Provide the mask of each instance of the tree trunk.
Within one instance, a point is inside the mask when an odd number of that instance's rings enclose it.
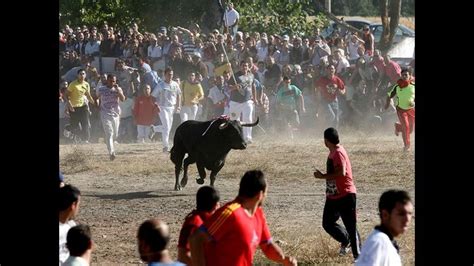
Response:
[[[391,0],[390,5],[390,28],[389,43],[391,44],[395,35],[397,27],[398,27],[401,10],[401,0]]]
[[[381,20],[382,20],[383,30],[381,38],[378,47],[382,52],[387,52],[391,46],[399,23],[399,19],[401,10],[401,0],[382,0],[380,4]],[[390,20],[388,19],[390,15]]]
[[[364,32],[348,24],[334,15],[335,14],[330,13],[318,0],[315,0],[313,1],[316,7],[316,10],[321,12],[333,21],[338,25],[344,28],[345,28],[351,32],[358,32],[360,37],[363,33]]]
[[[207,8],[205,13],[201,16],[201,19],[202,31],[207,34],[213,30],[214,29],[220,29],[223,25],[223,17],[224,11],[223,7],[226,1],[222,0],[208,0],[208,7],[210,8]]]

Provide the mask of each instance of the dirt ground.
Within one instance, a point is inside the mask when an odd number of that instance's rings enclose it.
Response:
[[[187,186],[181,191],[174,191],[174,166],[169,159],[169,155],[162,153],[161,142],[144,144],[120,144],[116,146],[117,156],[116,161],[109,161],[105,144],[60,145],[61,168],[65,175],[65,181],[79,187],[82,193],[82,202],[76,221],[90,225],[96,245],[91,262],[96,265],[142,265],[137,251],[136,234],[139,224],[148,218],[159,217],[169,223],[172,238],[170,248],[171,255],[176,259],[178,234],[184,218],[195,206],[195,193],[200,186],[192,179],[198,175],[195,165],[190,166],[190,179]],[[297,257],[300,265],[316,265],[353,264],[352,255],[338,256],[338,243],[329,237],[322,227],[322,214],[325,198],[325,182],[314,178],[312,174],[315,168],[325,171],[325,165],[328,152],[320,132],[311,136],[297,135],[295,141],[268,135],[255,137],[256,141],[243,151],[231,150],[215,184],[221,195],[221,204],[236,197],[240,178],[247,169],[262,169],[266,175],[269,184],[268,197],[263,205],[272,235],[287,254]],[[402,153],[402,140],[389,133],[367,133],[350,130],[340,130],[341,142],[347,150],[351,160],[357,189],[358,227],[363,241],[378,222],[377,205],[380,194],[390,188],[407,189],[414,199],[414,153]],[[403,265],[414,265],[414,219],[410,229],[399,241]],[[255,258],[255,264],[270,264],[259,250]],[[209,184],[208,177],[205,184]]]

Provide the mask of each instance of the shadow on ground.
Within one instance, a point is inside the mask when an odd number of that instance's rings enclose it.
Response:
[[[121,200],[146,199],[144,198],[156,198],[179,197],[193,197],[196,195],[192,193],[184,194],[183,193],[177,194],[175,194],[180,192],[173,193],[169,191],[138,191],[136,192],[132,192],[117,194],[85,194],[84,192],[83,196],[88,197],[94,197],[102,199]]]

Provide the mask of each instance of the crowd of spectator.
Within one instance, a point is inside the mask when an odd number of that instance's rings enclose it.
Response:
[[[95,99],[97,89],[104,84],[107,74],[111,72],[117,75],[117,84],[123,89],[126,99],[121,105],[121,124],[117,141],[122,142],[148,141],[141,132],[139,137],[136,122],[141,120],[134,108],[136,98],[141,95],[142,87],[150,85],[151,95],[155,95],[160,83],[164,81],[164,69],[170,67],[174,72],[173,80],[177,82],[182,91],[187,82],[202,88],[203,96],[195,99],[191,118],[198,120],[207,120],[222,114],[230,115],[236,113],[233,119],[254,120],[258,115],[263,121],[262,126],[269,129],[285,127],[296,129],[345,125],[353,127],[363,127],[375,117],[381,120],[390,117],[396,117],[394,104],[387,112],[384,107],[387,92],[401,77],[401,67],[387,55],[374,48],[374,40],[369,28],[363,29],[364,34],[347,32],[344,37],[337,31],[326,38],[322,37],[318,27],[311,36],[285,35],[273,35],[262,32],[236,32],[235,37],[215,29],[207,34],[201,32],[199,25],[193,24],[189,29],[179,26],[161,27],[155,32],[141,31],[136,23],[126,30],[114,28],[104,22],[100,27],[90,26],[64,27],[60,33],[60,106],[61,134],[70,114],[65,106],[64,95],[68,85],[77,79],[77,70],[84,69],[86,73],[85,79],[90,86],[90,93]],[[89,121],[80,126],[90,131],[90,137],[83,133],[82,141],[96,141],[103,135],[98,114],[98,108],[89,104]],[[106,58],[114,59],[113,67],[107,70],[104,64]],[[238,110],[230,107],[232,101],[246,104],[245,108],[240,105]],[[189,100],[181,98],[178,107],[189,105]],[[152,124],[156,126],[162,124],[156,113]],[[245,88],[239,94],[235,94],[236,89],[235,83]],[[177,124],[186,119],[182,115],[173,122]],[[179,114],[182,110],[176,108],[171,112]],[[243,84],[238,72],[246,80]],[[290,86],[283,80],[291,80]],[[189,80],[190,75],[195,75],[194,79]],[[247,84],[250,88],[244,91]]]

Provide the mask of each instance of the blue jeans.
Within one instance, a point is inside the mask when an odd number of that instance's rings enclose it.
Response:
[[[322,100],[321,107],[325,121],[332,126],[332,127],[337,128],[339,124],[339,114],[340,116],[338,99],[337,98],[333,101],[329,102],[325,99]]]

